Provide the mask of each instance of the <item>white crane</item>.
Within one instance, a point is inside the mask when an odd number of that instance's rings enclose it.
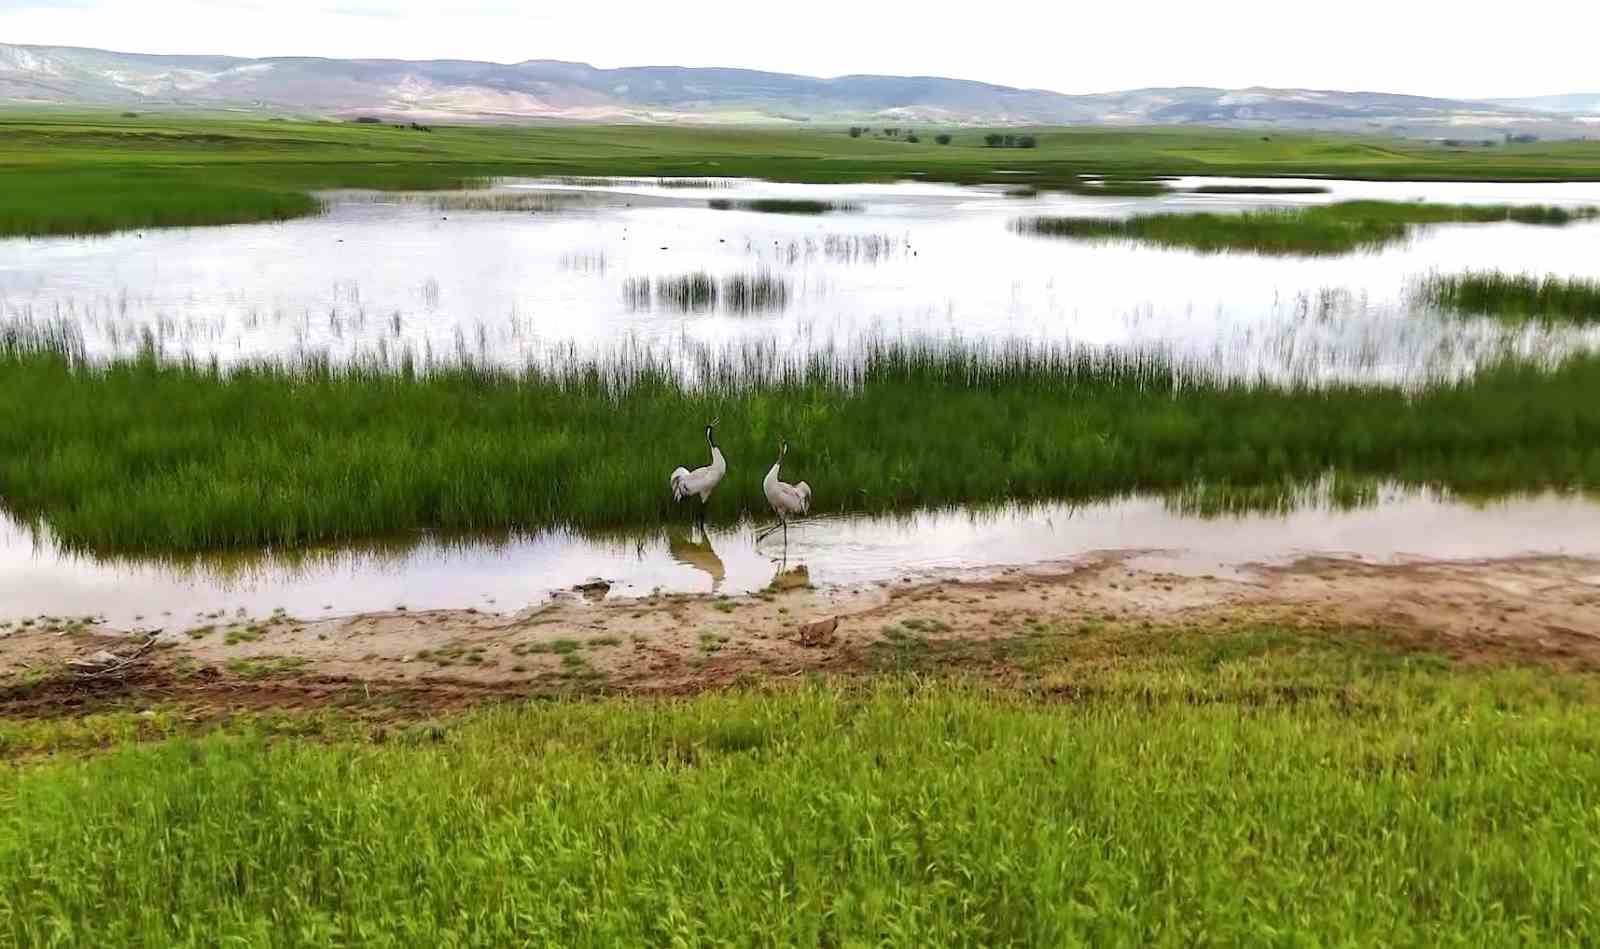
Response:
[[[715,428],[721,419],[715,419],[706,426],[705,433],[710,449],[711,463],[691,471],[683,467],[675,468],[670,477],[670,484],[675,502],[679,502],[692,495],[698,496],[701,502],[699,513],[700,522],[704,525],[706,508],[710,495],[726,474],[727,466],[722,452],[716,441]]]
[[[811,499],[811,489],[805,481],[792,485],[779,480],[780,468],[787,451],[787,442],[783,441],[779,456],[763,480],[763,492],[779,518],[787,543],[787,521],[792,516],[803,516],[808,513]]]

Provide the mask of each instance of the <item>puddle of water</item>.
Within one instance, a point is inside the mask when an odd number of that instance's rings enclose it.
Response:
[[[1508,353],[1547,355],[1600,346],[1600,329],[1509,327],[1488,319],[1460,319],[1413,306],[1405,296],[1408,281],[1430,270],[1485,268],[1600,277],[1594,246],[1600,223],[1548,228],[1511,224],[1437,226],[1393,248],[1335,258],[1276,258],[1042,239],[1010,233],[1006,223],[1027,213],[1120,214],[1314,203],[1355,198],[1468,202],[1600,204],[1600,183],[1524,184],[1318,181],[1331,195],[1166,195],[1144,199],[1052,195],[1014,200],[1000,190],[924,183],[828,186],[738,181],[684,189],[628,182],[613,185],[507,182],[500,194],[582,192],[584,200],[551,202],[558,210],[476,211],[438,208],[428,196],[335,195],[327,215],[292,222],[74,238],[0,240],[0,321],[66,322],[78,328],[93,354],[131,353],[148,330],[168,354],[221,359],[325,354],[335,359],[404,351],[442,359],[464,355],[507,365],[612,353],[622,343],[681,353],[692,347],[766,344],[791,357],[825,348],[848,352],[865,340],[904,336],[1065,343],[1161,350],[1241,377],[1399,380],[1460,372]],[[721,305],[693,313],[637,304],[627,287],[699,271],[714,277],[767,274],[785,283],[784,304],[769,311],[741,314]],[[801,216],[712,210],[704,202],[714,198],[802,198],[861,205],[859,212]]]
[[[120,627],[189,628],[213,611],[263,616],[280,607],[302,618],[392,609],[475,608],[506,613],[537,604],[594,576],[612,581],[612,597],[639,597],[654,591],[741,594],[765,588],[779,569],[804,565],[819,587],[852,586],[1070,560],[1100,551],[1137,551],[1132,561],[1144,568],[1196,575],[1233,573],[1252,563],[1286,562],[1309,555],[1333,555],[1388,562],[1412,558],[1463,559],[1538,554],[1600,557],[1600,503],[1578,497],[1542,495],[1469,505],[1422,492],[1385,490],[1375,506],[1345,511],[1313,506],[1282,515],[1252,515],[1207,519],[1184,516],[1159,499],[1133,499],[1078,507],[1047,505],[989,511],[925,512],[903,517],[820,519],[791,528],[786,549],[780,533],[757,543],[753,525],[712,531],[708,542],[682,531],[633,539],[594,538],[563,531],[489,539],[448,540],[425,536],[384,546],[170,563],[102,560],[62,552],[48,540],[0,519],[0,620],[39,616],[101,616]]]

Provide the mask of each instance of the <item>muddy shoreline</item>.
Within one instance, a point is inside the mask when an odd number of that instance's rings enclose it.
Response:
[[[1285,565],[1257,565],[1228,576],[1186,576],[1139,568],[1131,551],[971,578],[823,590],[804,587],[737,597],[665,595],[635,600],[591,600],[576,592],[507,616],[470,610],[379,612],[312,621],[280,613],[266,618],[213,620],[186,630],[169,630],[133,664],[114,675],[90,676],[72,666],[104,651],[126,657],[145,635],[63,621],[41,621],[0,635],[0,716],[48,717],[167,704],[192,705],[199,714],[278,708],[301,710],[375,702],[402,717],[419,717],[511,697],[582,694],[680,694],[815,674],[850,675],[899,670],[956,672],[1025,682],[1030,671],[1010,647],[1031,637],[1073,637],[1108,631],[1150,636],[1259,627],[1369,635],[1466,662],[1543,662],[1586,667],[1600,665],[1600,560],[1559,557],[1379,564],[1320,556]]]

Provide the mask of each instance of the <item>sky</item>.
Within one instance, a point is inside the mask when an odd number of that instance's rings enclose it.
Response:
[[[1247,0],[1222,5],[1163,0],[1132,4],[1009,3],[987,18],[972,3],[809,0],[801,5],[719,0],[672,5],[638,0],[591,2],[468,0],[451,8],[421,0],[0,0],[0,43],[93,46],[127,52],[483,60],[563,59],[610,67],[637,65],[733,66],[823,76],[863,73],[945,76],[1074,93],[1173,85],[1302,87],[1478,98],[1600,91],[1600,72],[1588,47],[1600,32],[1600,3],[1577,0],[1529,0],[1480,16],[1471,3],[1430,0],[1349,0],[1329,6]]]

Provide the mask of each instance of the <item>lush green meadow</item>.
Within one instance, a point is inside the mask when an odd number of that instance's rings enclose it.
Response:
[[[1226,634],[1103,634],[1054,628],[1035,637],[1078,657],[1038,663],[1028,690],[901,675],[665,700],[613,699],[506,706],[455,719],[376,730],[335,717],[241,719],[215,733],[19,761],[0,772],[0,939],[12,945],[695,945],[1037,945],[1588,944],[1600,939],[1595,788],[1600,785],[1600,707],[1591,675],[1522,668],[1469,669],[1360,636],[1253,629]],[[183,731],[181,709],[154,716],[0,725],[14,748],[71,747],[84,736]]]
[[[1409,392],[1377,385],[1284,386],[1216,382],[1156,359],[1075,352],[885,345],[861,364],[823,356],[800,368],[763,364],[765,350],[706,355],[704,385],[686,386],[675,372],[650,363],[580,365],[556,372],[509,373],[460,365],[422,372],[400,367],[253,366],[231,372],[146,358],[103,366],[73,360],[61,349],[14,342],[0,365],[0,495],[16,514],[42,517],[66,542],[102,550],[186,551],[359,538],[396,530],[646,526],[695,514],[671,501],[666,475],[676,466],[706,463],[702,425],[718,415],[730,474],[709,505],[713,522],[767,511],[759,484],[784,437],[792,444],[785,473],[813,485],[815,512],[870,512],[966,502],[1100,498],[1138,491],[1279,487],[1328,475],[1435,485],[1468,492],[1600,486],[1600,357],[1577,357],[1553,369],[1529,365],[1492,366],[1470,380]]]
[[[1600,143],[1582,142],[1457,149],[1396,139],[1204,129],[1037,129],[1035,149],[986,149],[983,129],[955,129],[949,145],[868,136],[853,138],[842,128],[720,128],[558,125],[437,127],[429,134],[399,127],[217,116],[78,114],[15,111],[0,116],[0,235],[100,232],[125,228],[274,219],[314,211],[313,190],[344,187],[400,189],[451,188],[497,175],[749,176],[812,182],[878,181],[908,178],[962,182],[992,181],[1104,193],[1152,193],[1162,186],[1151,177],[1180,174],[1297,176],[1318,175],[1397,180],[1600,180]]]
[[[1497,270],[1456,274],[1431,274],[1418,281],[1417,291],[1421,298],[1437,306],[1470,315],[1491,315],[1514,321],[1529,320],[1583,324],[1600,323],[1600,281],[1581,277],[1565,278],[1556,275],[1508,274]]]
[[[1596,217],[1600,209],[1531,205],[1459,205],[1365,201],[1352,201],[1326,205],[1230,213],[1141,214],[1126,218],[1080,217],[1032,217],[1019,219],[1013,227],[1020,233],[1085,240],[1134,240],[1209,253],[1232,252],[1302,256],[1333,255],[1376,249],[1405,239],[1415,226],[1444,223],[1482,223],[1507,221],[1546,226],[1562,226]]]

